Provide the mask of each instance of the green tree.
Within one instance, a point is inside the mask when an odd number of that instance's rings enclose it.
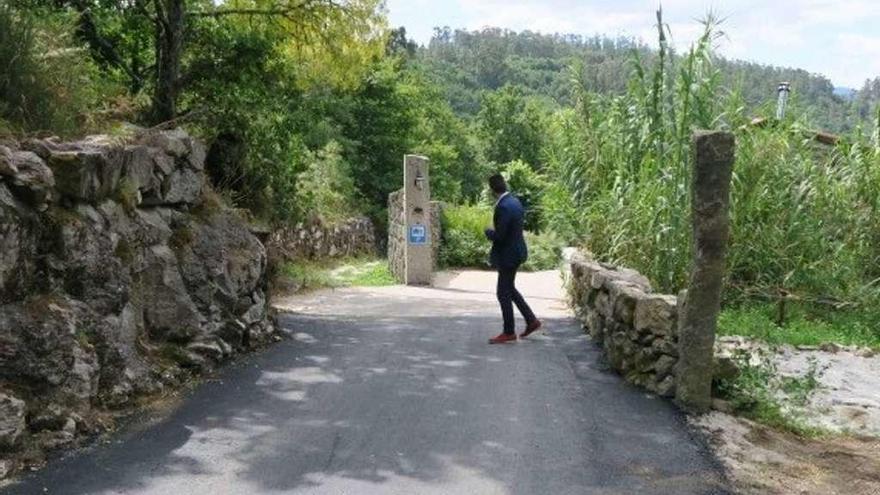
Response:
[[[520,160],[515,160],[502,166],[502,173],[510,189],[521,201],[526,211],[525,229],[534,232],[540,231],[543,225],[541,202],[544,192],[547,187],[544,178],[526,163]]]
[[[336,141],[332,141],[323,148],[316,152],[310,152],[305,155],[306,165],[305,170],[298,175],[296,185],[297,207],[301,210],[300,217],[309,217],[327,222],[332,222],[349,218],[353,212],[360,211],[355,202],[356,192],[349,166],[341,155],[343,149]]]
[[[401,71],[399,63],[391,58],[377,63],[350,100],[346,114],[341,116],[341,131],[350,141],[353,154],[350,161],[358,190],[376,214],[384,209],[388,194],[402,185],[402,154],[409,152],[412,142],[412,132],[417,123],[416,108],[401,84]]]
[[[41,0],[46,6],[75,11],[79,14],[79,35],[90,44],[95,59],[127,77],[129,87],[135,92],[147,86],[151,95],[150,122],[157,123],[174,119],[179,113],[178,105],[188,86],[197,77],[188,68],[189,58],[205,56],[191,51],[192,33],[206,23],[228,23],[239,29],[252,29],[277,41],[276,62],[289,62],[305,68],[297,82],[305,85],[317,83],[352,84],[359,79],[358,69],[366,66],[384,47],[384,19],[380,0],[242,0],[218,3],[201,0],[108,0],[94,4],[85,0]]]
[[[411,151],[429,157],[431,161],[432,197],[449,202],[474,201],[479,197],[490,168],[488,162],[480,154],[476,140],[471,134],[466,123],[457,117],[437,86],[431,83],[418,68],[407,70],[405,86],[410,100],[415,109],[415,127],[413,131]]]
[[[390,31],[386,47],[386,54],[392,56],[401,56],[407,58],[411,58],[415,56],[418,48],[418,44],[407,38],[406,28],[401,26]]]
[[[569,89],[572,76],[568,67],[579,63],[585,68],[577,74],[579,84],[591,91],[605,95],[619,95],[627,91],[629,80],[635,66],[631,63],[634,53],[645,67],[655,65],[660,52],[637,40],[602,36],[585,37],[567,34],[541,34],[528,31],[517,32],[489,27],[478,31],[454,30],[446,27],[437,29],[427,46],[419,51],[418,56],[426,70],[443,89],[454,110],[461,115],[473,116],[479,112],[481,93],[495,90],[507,84],[519,86],[526,95],[567,107],[576,104]],[[799,100],[819,128],[842,133],[855,128],[871,111],[857,104],[855,110],[849,101],[834,94],[834,87],[828,78],[801,69],[771,66],[755,63],[719,58],[714,61],[720,72],[721,86],[728,90],[741,89],[745,110],[761,113],[775,101],[777,84],[781,81],[791,81],[794,99]],[[668,52],[663,55],[676,62],[685,56]]]
[[[497,163],[504,163],[521,160],[538,169],[542,166],[541,151],[543,140],[544,117],[541,110],[535,101],[525,98],[519,88],[508,85],[495,92],[486,93],[483,99],[482,108],[478,116],[477,123],[480,135],[484,142],[486,158]]]

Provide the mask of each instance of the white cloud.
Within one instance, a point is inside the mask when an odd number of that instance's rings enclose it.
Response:
[[[837,36],[836,51],[842,55],[831,61],[835,67],[835,72],[840,73],[840,78],[848,80],[847,84],[858,89],[866,79],[873,77],[880,76],[880,35],[868,35],[844,33]]]
[[[875,0],[849,0],[845,1],[835,0],[807,0],[798,3],[797,8],[791,9],[798,18],[811,25],[848,24],[858,19],[873,18],[880,16],[880,3]]]
[[[457,0],[458,5],[470,20],[468,28],[477,28],[488,26],[505,27],[520,30],[526,29],[550,33],[565,33],[572,32],[585,34],[602,33],[614,34],[631,26],[644,16],[638,12],[617,11],[600,8],[582,2],[566,1],[551,1],[529,0],[522,1],[486,0]]]

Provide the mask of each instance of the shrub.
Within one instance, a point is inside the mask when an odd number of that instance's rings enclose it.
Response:
[[[543,226],[542,215],[542,203],[541,199],[547,186],[543,177],[528,164],[520,160],[514,160],[496,168],[504,178],[508,186],[508,190],[520,200],[526,211],[525,222],[525,229],[534,232],[540,231]],[[483,189],[482,200],[487,204],[494,203],[495,199],[487,184]]]
[[[538,234],[527,232],[526,236],[529,252],[528,260],[524,264],[522,268],[525,271],[529,271],[550,270],[559,268],[561,259],[561,255],[564,244],[559,236],[549,232]]]
[[[484,234],[485,229],[492,225],[492,212],[488,207],[479,205],[450,206],[443,209],[442,228],[442,241],[440,249],[439,260],[440,265],[446,267],[457,267],[488,268],[488,263],[490,245]]]
[[[101,76],[85,49],[74,42],[72,20],[69,16],[50,14],[37,9],[17,9],[5,2],[0,2],[0,130],[29,132],[46,131],[63,135],[84,133],[97,124],[92,120],[100,113],[100,103],[119,90],[113,84]]]
[[[528,164],[520,160],[515,160],[504,165],[502,173],[510,189],[522,203],[526,211],[525,224],[525,229],[534,232],[540,231],[543,225],[542,220],[541,199],[546,187],[543,177]]]
[[[560,241],[570,245],[576,245],[584,242],[583,231],[579,222],[579,214],[574,201],[562,185],[557,182],[551,182],[540,199],[541,220],[545,226],[550,225],[554,234],[560,237]]]
[[[297,205],[301,212],[300,218],[317,218],[323,221],[331,223],[349,218],[357,214],[359,210],[355,203],[356,191],[349,167],[341,155],[342,149],[338,142],[332,141],[323,148],[316,152],[310,152],[306,154],[306,170],[297,176],[296,191]]]
[[[440,249],[440,265],[446,267],[488,268],[490,244],[485,235],[484,230],[492,225],[492,211],[487,207],[479,205],[471,206],[450,206],[444,209],[443,218],[443,237]],[[529,257],[522,269],[527,271],[553,269],[558,267],[564,242],[559,237],[551,233],[538,234],[526,232],[526,240],[529,250]]]

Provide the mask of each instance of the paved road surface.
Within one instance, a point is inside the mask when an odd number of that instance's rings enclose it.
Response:
[[[724,493],[716,463],[670,404],[642,393],[603,368],[599,354],[562,307],[557,273],[524,275],[519,282],[546,321],[547,333],[517,344],[487,346],[486,341],[501,325],[489,273],[441,274],[435,288],[349,289],[286,299],[278,303],[291,311],[280,319],[291,339],[223,370],[216,380],[203,384],[167,418],[150,427],[132,428],[114,441],[54,462],[45,470],[0,494],[199,494],[468,495],[699,494]]]

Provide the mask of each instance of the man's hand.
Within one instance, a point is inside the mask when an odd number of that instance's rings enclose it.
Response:
[[[492,240],[494,239],[494,235],[495,233],[493,229],[489,228],[488,228],[486,229],[485,230],[485,234],[487,238],[487,239]]]

